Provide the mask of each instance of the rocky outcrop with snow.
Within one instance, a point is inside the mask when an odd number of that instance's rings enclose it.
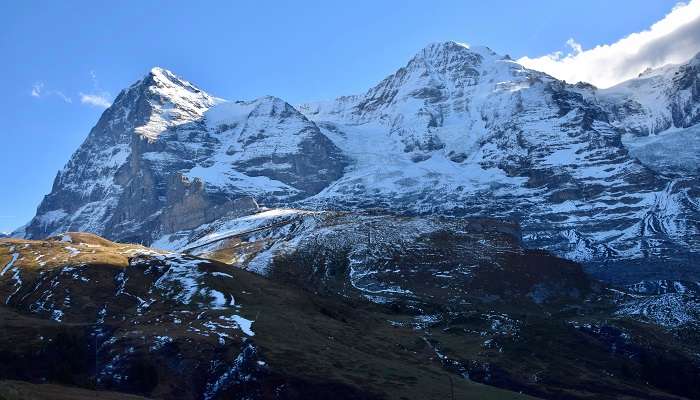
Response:
[[[257,209],[257,203],[271,198],[289,200],[315,194],[341,174],[345,162],[336,147],[304,116],[282,100],[268,97],[249,102],[230,103],[213,97],[166,70],[154,68],[147,76],[119,94],[113,105],[107,110],[65,167],[58,173],[51,193],[45,197],[27,230],[27,237],[44,237],[62,231],[89,231],[124,241],[148,242],[160,234],[196,227],[230,213],[241,214]]]
[[[64,230],[87,230],[120,240],[150,241],[168,234],[189,231],[228,214],[241,215],[256,209],[256,203],[272,206],[292,205],[310,209],[359,209],[379,207],[397,213],[478,215],[514,219],[521,224],[526,245],[549,249],[562,256],[586,263],[605,275],[611,262],[636,263],[656,272],[661,268],[687,270],[698,258],[700,232],[697,176],[669,161],[657,166],[658,155],[634,145],[634,140],[676,129],[693,129],[698,120],[698,60],[645,73],[640,78],[605,91],[583,83],[572,85],[525,67],[488,49],[447,42],[427,46],[396,72],[365,93],[296,107],[271,96],[248,102],[227,102],[210,96],[164,70],[154,69],[146,78],[121,93],[56,180],[52,193],[47,196],[27,230],[28,237],[41,237]],[[668,148],[693,148],[697,135],[686,135],[688,144],[669,143]],[[685,152],[690,163],[698,155]]]
[[[540,72],[530,70],[485,48],[472,48],[452,42],[431,45],[417,54],[408,64],[363,95],[339,98],[335,101],[300,106],[355,163],[340,180],[307,202],[312,205],[344,202],[349,206],[374,206],[415,211],[514,217],[523,225],[524,240],[530,245],[550,249],[565,257],[590,263],[624,259],[654,259],[666,265],[685,264],[698,258],[690,249],[698,248],[698,195],[694,179],[683,174],[670,178],[651,169],[627,149],[622,139],[628,134],[608,92],[601,94],[594,86],[583,84],[569,85]],[[692,88],[675,83],[697,77],[692,60],[687,67],[677,67],[689,77],[672,81],[681,90],[669,98],[688,98],[691,103],[683,103],[684,121],[691,124],[693,111]]]
[[[599,98],[611,110],[612,122],[625,131],[637,134],[648,134],[658,133],[671,128],[687,128],[700,122],[700,53],[686,63],[676,65],[672,64],[656,69],[648,69],[635,78],[599,92]]]

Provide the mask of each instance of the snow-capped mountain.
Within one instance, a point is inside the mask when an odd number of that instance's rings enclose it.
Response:
[[[190,230],[228,214],[242,215],[256,209],[258,203],[268,206],[292,205],[310,209],[348,209],[379,207],[395,213],[437,213],[456,216],[473,215],[508,218],[521,223],[526,245],[545,248],[570,259],[606,266],[612,261],[641,262],[650,270],[634,270],[644,276],[668,272],[686,268],[697,261],[700,244],[700,208],[697,175],[666,162],[661,169],[636,140],[665,135],[683,140],[686,149],[698,144],[696,125],[699,116],[697,56],[687,64],[654,70],[612,89],[601,90],[584,83],[571,85],[525,67],[488,49],[447,42],[427,46],[396,72],[365,93],[296,107],[271,96],[248,102],[229,102],[210,96],[167,71],[158,68],[121,93],[62,171],[25,232],[30,239],[70,230],[92,231],[116,240],[151,242],[168,234]],[[680,136],[668,130],[691,128]],[[698,155],[687,152],[690,163]]]
[[[698,138],[698,123],[700,119],[700,53],[687,63],[679,65],[670,65],[660,68],[643,72],[638,78],[627,81],[608,89],[599,91],[599,97],[611,112],[612,123],[627,133],[623,136],[624,144],[633,155],[647,166],[665,175],[676,176],[700,175],[700,142]]]
[[[77,230],[99,233],[118,240],[145,242],[155,234],[196,227],[231,212],[248,212],[257,208],[256,201],[266,201],[270,198],[289,200],[314,194],[341,175],[344,161],[337,148],[304,116],[282,100],[268,96],[251,102],[228,102],[212,97],[166,70],[154,68],[147,76],[120,93],[113,104],[103,115],[86,140],[56,177],[52,191],[40,205],[37,215],[27,228],[27,237],[44,237],[58,231]]]
[[[629,130],[622,129],[608,92],[601,95],[595,87],[585,84],[569,85],[540,72],[530,70],[485,48],[471,48],[451,42],[428,46],[401,69],[364,94],[300,107],[355,163],[344,176],[325,191],[309,200],[310,204],[344,201],[351,205],[366,204],[395,208],[402,204],[413,210],[515,217],[523,226],[524,238],[530,245],[551,249],[561,255],[580,261],[662,258],[665,264],[686,263],[687,249],[698,248],[698,197],[696,179],[683,173],[672,180],[652,170],[627,150],[622,139]],[[676,67],[690,75],[698,73],[690,67]],[[684,88],[671,81],[667,86]],[[682,109],[692,111],[692,106],[685,104]],[[669,94],[669,99],[686,96]],[[694,136],[688,145],[699,142]]]
[[[608,103],[608,108],[612,111],[613,123],[626,131],[638,134],[653,134],[672,128],[687,128],[700,122],[700,53],[686,63],[677,65],[673,64],[655,69],[648,69],[635,78],[599,92],[599,96],[602,101]]]

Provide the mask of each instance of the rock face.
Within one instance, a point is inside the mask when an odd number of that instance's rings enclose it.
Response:
[[[517,224],[481,218],[449,218],[429,216],[396,216],[357,212],[317,212],[289,209],[276,209],[238,218],[224,218],[189,232],[180,232],[165,236],[154,244],[163,249],[182,251],[202,257],[214,259],[282,281],[300,282],[311,290],[339,294],[346,298],[359,295],[380,304],[399,301],[436,304],[459,307],[465,304],[464,294],[490,301],[547,303],[553,299],[579,299],[590,290],[590,282],[579,266],[538,250],[526,250],[521,247]],[[520,275],[524,270],[539,277],[536,282],[521,276],[509,284],[499,285]]]
[[[27,228],[27,237],[44,237],[60,231],[89,231],[124,241],[147,242],[161,234],[195,227],[230,213],[242,214],[257,210],[256,199],[266,200],[270,195],[291,199],[315,194],[342,173],[343,160],[336,148],[314,125],[287,103],[270,97],[247,103],[229,103],[212,97],[166,70],[154,68],[146,77],[119,94],[113,105],[107,110],[63,170],[58,173],[51,192],[40,205],[36,216]]]
[[[56,180],[52,193],[47,196],[27,229],[27,237],[38,238],[64,230],[87,230],[115,239],[148,242],[177,231],[187,231],[231,213],[238,216],[256,209],[255,201],[267,206],[291,205],[311,209],[358,209],[379,207],[401,214],[476,215],[514,219],[521,225],[525,243],[586,264],[591,270],[609,279],[630,273],[630,280],[695,273],[700,245],[700,196],[696,167],[698,140],[698,57],[683,65],[665,67],[605,91],[583,83],[571,85],[522,66],[488,49],[448,42],[429,45],[413,57],[407,64],[362,95],[345,96],[332,101],[293,106],[271,96],[248,102],[228,102],[209,96],[164,70],[157,69],[119,96]],[[645,140],[664,140],[664,146],[649,145]],[[630,265],[623,273],[610,265]],[[687,149],[679,158],[677,148]]]
[[[613,123],[626,131],[639,135],[659,133],[670,128],[688,128],[700,122],[700,53],[683,65],[669,65],[641,73],[638,78],[627,81],[605,90],[601,90],[599,96],[611,112]]]
[[[596,273],[607,274],[599,263],[639,260],[651,268],[635,271],[648,277],[661,270],[689,273],[686,267],[697,261],[700,235],[697,178],[683,169],[670,176],[655,170],[628,150],[626,137],[654,133],[672,126],[684,127],[694,123],[697,103],[697,58],[660,76],[651,87],[640,80],[625,84],[639,89],[616,95],[619,89],[600,91],[588,84],[571,85],[522,66],[485,48],[471,48],[452,42],[434,44],[419,52],[408,64],[363,95],[340,98],[332,102],[309,104],[300,107],[342,150],[356,161],[351,169],[332,187],[307,201],[314,206],[342,202],[350,206],[374,206],[428,213],[472,214],[515,218],[521,223],[526,244],[549,249],[562,256],[587,263]],[[637,125],[652,104],[669,120],[651,132],[640,131]],[[688,135],[685,148],[697,148],[698,135]],[[639,102],[646,92],[661,93],[643,105]],[[690,160],[699,158],[692,150],[685,156]],[[673,151],[664,158],[678,157]]]
[[[278,280],[296,282],[316,292],[329,292],[346,298],[358,295],[379,304],[398,302],[424,302],[424,306],[437,304],[464,307],[466,295],[492,302],[545,304],[554,300],[574,301],[591,290],[591,279],[569,263],[541,251],[521,249],[521,233],[515,223],[482,218],[451,218],[431,216],[396,216],[365,212],[312,211],[289,209],[273,209],[237,218],[224,217],[210,224],[164,236],[154,243],[154,247],[187,253],[216,260]],[[639,281],[639,271],[616,271],[614,289],[608,292],[609,301],[616,304],[615,315],[650,323],[671,331],[696,331],[700,324],[700,283],[689,273],[674,280],[662,279],[629,282],[631,276]],[[536,274],[540,278],[534,282],[529,274]]]

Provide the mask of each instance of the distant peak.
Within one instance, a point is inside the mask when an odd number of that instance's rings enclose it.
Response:
[[[174,75],[172,72],[164,68],[157,66],[156,66],[152,68],[151,67],[150,74],[155,75],[163,75],[167,74],[170,75]]]
[[[451,49],[469,49],[469,45],[454,41],[450,40],[448,41],[436,42],[430,43],[423,48],[423,51],[448,50]]]
[[[255,109],[252,113],[258,115],[277,116],[287,116],[299,113],[295,108],[279,97],[267,95],[259,98],[253,101]]]
[[[285,101],[280,98],[276,96],[270,95],[265,95],[254,100],[254,101],[262,103],[286,103]]]
[[[112,113],[106,114],[108,118],[121,121],[125,118],[132,118],[131,123],[136,133],[150,140],[156,140],[159,135],[170,127],[197,120],[201,118],[206,110],[223,100],[211,96],[167,69],[157,66],[150,69],[143,78],[137,81],[119,94],[111,107]],[[140,110],[136,113],[131,111]]]
[[[140,80],[133,84],[130,88],[135,88],[141,91],[146,91],[152,93],[156,93],[163,97],[178,97],[194,95],[207,98],[207,101],[214,101],[214,99],[209,97],[206,93],[190,82],[185,80],[166,68],[155,66]]]
[[[693,56],[689,61],[689,64],[696,65],[700,64],[700,52],[699,52]]]
[[[453,41],[445,41],[443,42],[437,42],[429,44],[421,50],[419,54],[428,58],[435,55],[448,52],[468,52],[475,53],[486,56],[494,56],[497,54],[487,46],[474,46],[459,42]]]
[[[193,87],[195,86],[183,79],[182,79],[175,74],[169,70],[161,67],[156,66],[150,69],[143,81],[151,83],[153,81],[164,83],[172,83],[176,84],[180,86],[188,86]]]

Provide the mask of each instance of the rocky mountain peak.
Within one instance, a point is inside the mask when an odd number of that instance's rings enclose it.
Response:
[[[700,74],[700,52],[692,58],[687,62],[683,64],[678,68],[679,74],[684,77],[679,79],[691,80],[696,79]]]
[[[700,99],[700,52],[692,58],[682,64],[670,64],[655,68],[646,70],[636,78],[625,81],[600,92],[601,98],[607,104],[618,126],[635,135],[657,134],[671,128],[688,128],[700,122],[700,107],[698,103]]]
[[[139,86],[146,90],[168,97],[177,97],[186,96],[188,92],[191,94],[200,95],[205,98],[210,97],[204,92],[193,84],[179,77],[169,70],[159,67],[153,67],[146,75],[143,79],[136,83],[135,85]]]
[[[167,69],[158,66],[154,66],[154,67],[150,69],[146,77],[151,77],[155,79],[161,80],[165,80],[173,82],[176,81],[192,85],[188,82],[184,81],[179,78],[171,71]]]
[[[473,46],[451,41],[430,44],[418,52],[411,60],[406,68],[420,70],[422,74],[435,78],[439,77],[454,81],[459,81],[466,76],[471,78],[477,74],[483,74],[485,70],[502,69],[508,70],[514,68],[521,69],[523,68],[508,57],[502,56],[485,46]]]
[[[200,119],[208,109],[219,102],[219,101],[191,83],[179,77],[169,70],[159,67],[154,67],[144,77],[119,94],[113,106],[116,110],[108,110],[105,114],[116,120],[121,120],[125,118],[131,121],[135,132],[141,136],[151,141],[156,140],[162,132],[170,128]]]
[[[660,252],[660,244],[691,249],[696,226],[684,222],[697,213],[696,199],[685,191],[686,182],[674,183],[646,168],[627,151],[620,134],[654,132],[697,124],[699,96],[693,67],[684,80],[675,79],[679,65],[659,70],[657,79],[637,79],[609,89],[595,91],[584,85],[572,86],[499,55],[487,48],[446,41],[425,46],[400,69],[361,94],[299,107],[302,113],[280,98],[269,96],[250,101],[224,101],[213,97],[164,68],[153,68],[145,77],[121,93],[56,180],[51,194],[43,201],[26,235],[35,238],[67,230],[86,230],[122,240],[149,242],[159,235],[196,227],[225,215],[255,209],[254,200],[265,206],[331,207],[345,209],[379,207],[408,212],[516,216],[523,225],[526,242],[578,260],[596,260],[614,257],[646,257],[651,251],[636,245],[646,236],[650,238],[644,245]]]
[[[297,116],[301,114],[292,106],[285,101],[275,96],[264,96],[254,101],[255,107],[251,113],[251,116],[267,116],[272,117],[285,118],[293,114]]]
[[[498,55],[489,48],[485,46],[471,46],[466,44],[453,41],[446,41],[444,42],[438,42],[429,44],[418,52],[414,57],[414,59],[419,58],[428,61],[439,61],[447,57],[457,58],[470,56],[481,59],[487,58],[498,57]]]
[[[454,41],[445,41],[430,44],[420,50],[403,66],[363,94],[352,96],[344,96],[330,102],[307,103],[301,106],[302,111],[314,119],[325,118],[334,119],[339,117],[361,123],[372,120],[390,123],[396,122],[392,115],[400,114],[401,118],[414,113],[425,115],[428,108],[435,108],[439,104],[444,105],[457,99],[461,103],[444,107],[459,111],[464,111],[468,98],[474,97],[474,91],[482,90],[483,97],[493,92],[497,85],[512,83],[514,87],[520,83],[538,78],[544,81],[553,79],[544,73],[527,69],[507,56],[502,56],[485,46],[472,46]],[[427,118],[430,124],[438,123],[432,118]],[[527,83],[518,87],[527,87]]]

